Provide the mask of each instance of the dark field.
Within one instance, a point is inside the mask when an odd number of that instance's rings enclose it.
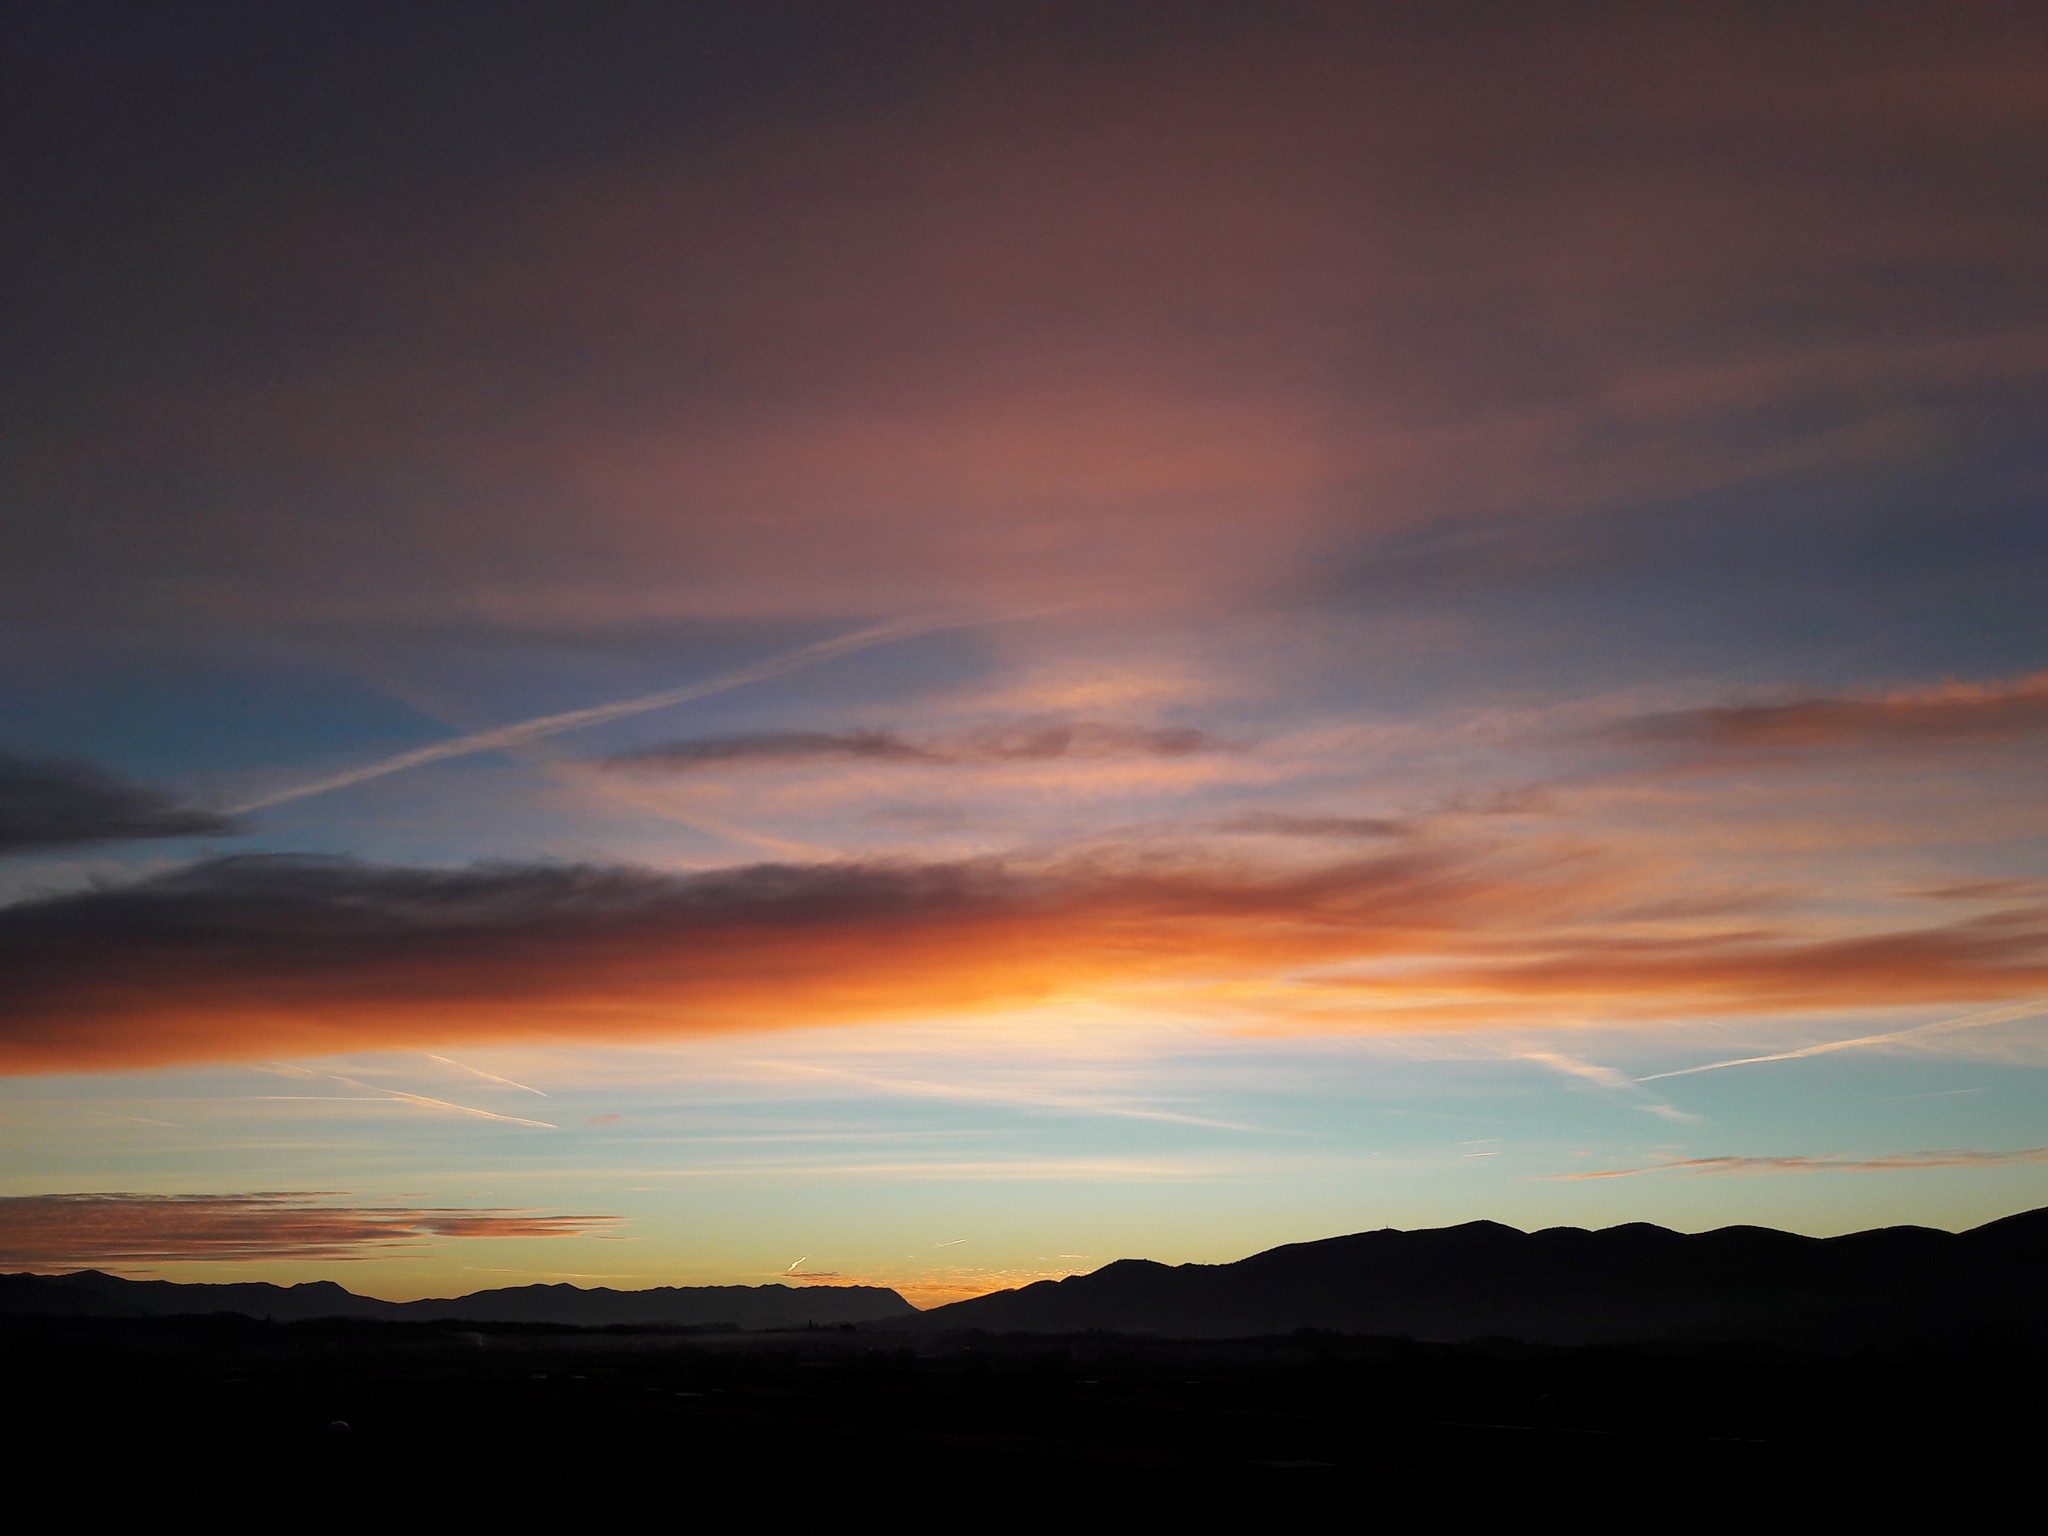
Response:
[[[181,1318],[134,1320],[6,1320],[0,1339],[9,1386],[9,1446],[19,1489],[44,1489],[73,1525],[147,1513],[239,1526],[388,1528],[486,1519],[519,1527],[648,1521],[723,1529],[801,1518],[1018,1527],[1050,1521],[1074,1527],[1246,1524],[1296,1516],[1417,1530],[1540,1519],[1634,1526],[1968,1518],[2026,1492],[2043,1422],[2040,1359],[1994,1349],[1944,1359],[1423,1344],[1315,1335],[1225,1343],[898,1335],[832,1330],[798,1334],[692,1334]]]

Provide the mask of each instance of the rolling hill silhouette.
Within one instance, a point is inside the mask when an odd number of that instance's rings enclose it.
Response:
[[[1823,1239],[1740,1225],[1692,1235],[1641,1223],[1594,1231],[1561,1227],[1528,1233],[1490,1222],[1416,1231],[1383,1230],[1279,1247],[1227,1265],[1170,1265],[1124,1259],[1097,1271],[949,1304],[918,1315],[917,1329],[1047,1333],[1106,1331],[1188,1338],[1240,1337],[1319,1329],[1454,1342],[1496,1337],[1559,1345],[1655,1342],[1751,1342],[1833,1347],[1912,1340],[1952,1346],[2048,1336],[2039,1308],[2040,1278],[2048,1253],[2048,1208],[2007,1218],[1959,1234],[1918,1227],[1885,1228]]]
[[[283,1287],[263,1282],[200,1284],[129,1280],[90,1270],[59,1276],[16,1274],[0,1276],[0,1314],[99,1317],[150,1317],[229,1313],[284,1322],[345,1318],[391,1321],[448,1321],[549,1324],[584,1327],[629,1325],[773,1329],[897,1319],[914,1315],[914,1308],[892,1289],[863,1286],[785,1286],[664,1287],[633,1291],[541,1284],[481,1291],[460,1297],[398,1303],[357,1295],[328,1280]]]

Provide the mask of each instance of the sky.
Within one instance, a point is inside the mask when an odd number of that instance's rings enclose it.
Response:
[[[330,1278],[390,1298],[523,1284],[881,1283],[925,1305],[1134,1256],[1187,1263],[1384,1225],[1968,1226],[2048,1202],[2048,16],[2015,5],[663,4],[79,4],[3,11],[0,402],[0,1267],[202,1280]]]

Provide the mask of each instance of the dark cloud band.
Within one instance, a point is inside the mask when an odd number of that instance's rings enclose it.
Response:
[[[976,765],[1043,760],[1130,757],[1178,758],[1218,750],[1224,745],[1202,731],[1185,728],[1143,728],[1093,722],[1021,724],[919,739],[883,730],[866,729],[842,732],[776,731],[673,740],[596,759],[603,767],[655,771],[680,771],[720,765],[782,764],[839,759],[874,763],[920,765]]]
[[[223,815],[183,803],[155,789],[127,782],[84,762],[0,754],[0,855],[116,841],[228,833],[236,829]]]

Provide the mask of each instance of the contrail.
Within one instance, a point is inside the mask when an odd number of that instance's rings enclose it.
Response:
[[[810,1063],[756,1061],[745,1064],[778,1076],[797,1074],[826,1077],[868,1086],[890,1093],[1063,1110],[1077,1113],[1137,1119],[1232,1131],[1265,1133],[1262,1127],[1166,1111],[1129,1107],[1114,1101],[1055,1094],[1043,1094],[889,1077]]]
[[[1824,1043],[1779,1053],[1723,1061],[1649,1075],[1635,1081],[1646,1082],[1738,1066],[1791,1060],[2013,1021],[2048,1013],[2048,1000],[2037,999],[2030,1002],[1876,1035]]]
[[[479,1078],[543,1097],[552,1097],[543,1091],[519,1082],[431,1052],[423,1052],[429,1059],[467,1072]]]
[[[537,1128],[560,1129],[553,1123],[501,1114],[378,1085],[368,1084],[341,1074],[300,1067],[284,1062],[268,1063],[269,1068],[294,1076],[322,1078],[378,1095],[387,1100],[409,1103],[424,1107],[444,1110],[485,1119]]]
[[[229,815],[241,815],[314,796],[412,768],[461,756],[519,745],[536,739],[705,698],[894,641],[957,626],[960,621],[902,620],[859,629],[682,687],[582,709],[543,716],[453,738],[270,793],[229,808]]]
[[[429,1108],[436,1108],[501,1122],[538,1128],[559,1129],[555,1124],[478,1109],[396,1089],[382,1089],[388,1098]]]

